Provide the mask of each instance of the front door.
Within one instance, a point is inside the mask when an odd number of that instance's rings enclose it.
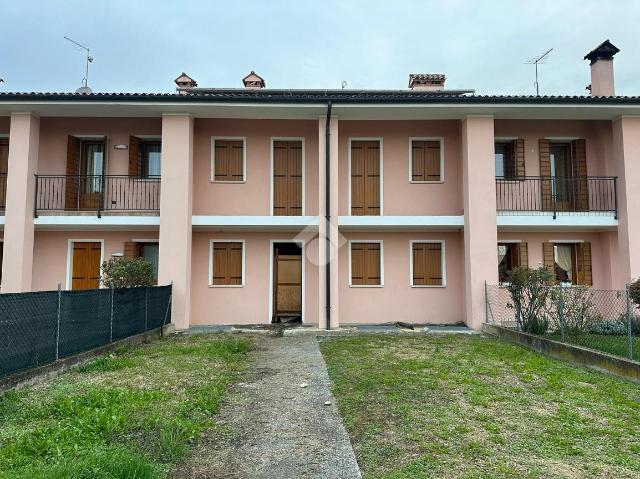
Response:
[[[72,271],[72,278],[71,287],[73,290],[96,289],[100,287],[100,278],[101,242],[73,242]]]
[[[274,289],[272,322],[300,322],[302,318],[302,250],[298,244],[294,243],[275,243],[273,254],[274,274],[273,279]]]
[[[303,160],[302,155],[302,141],[274,141],[273,146],[273,215],[278,216],[302,216],[302,164]]]
[[[558,211],[569,211],[573,208],[575,187],[573,175],[573,169],[571,153],[571,145],[567,143],[558,143],[550,145],[550,154],[551,172],[553,180],[552,185],[552,193],[556,201],[556,207]]]
[[[103,182],[104,154],[104,141],[83,141],[81,145],[80,168],[80,173],[81,179],[79,205],[80,209],[88,209],[93,210],[99,208],[102,194]]]

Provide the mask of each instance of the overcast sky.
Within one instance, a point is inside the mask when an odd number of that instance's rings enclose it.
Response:
[[[282,0],[188,1],[133,0],[91,1],[61,0],[0,0],[0,79],[0,91],[74,91],[84,76],[84,53],[63,39],[64,34],[89,46],[95,59],[90,70],[89,85],[94,91],[173,92],[173,80],[184,70],[203,87],[242,87],[241,79],[252,69],[264,77],[269,88],[339,88],[343,80],[352,88],[407,88],[408,73],[446,73],[448,88],[472,88],[479,93],[534,94],[534,68],[524,61],[553,47],[548,63],[540,67],[541,94],[586,94],[584,87],[589,83],[589,67],[583,56],[607,37],[622,50],[615,59],[616,94],[640,95],[640,1],[613,0],[465,1],[461,0],[413,1]]]

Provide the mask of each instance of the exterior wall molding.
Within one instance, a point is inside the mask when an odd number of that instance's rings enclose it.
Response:
[[[555,219],[550,215],[497,215],[497,225],[498,229],[503,231],[511,229],[524,230],[531,230],[556,231],[572,229],[591,230],[615,230],[618,226],[618,220],[613,216],[591,215],[578,215],[574,216],[568,215],[563,215],[559,216]]]
[[[354,231],[368,229],[414,230],[437,229],[448,228],[459,230],[464,227],[464,215],[450,216],[436,215],[434,216],[339,216],[338,223],[340,229],[346,231]]]

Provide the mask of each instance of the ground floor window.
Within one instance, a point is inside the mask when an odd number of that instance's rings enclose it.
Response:
[[[352,241],[350,244],[350,286],[383,286],[382,241]]]
[[[551,242],[543,244],[545,266],[551,271],[557,283],[576,285],[592,286],[592,280],[591,247],[589,242]]]
[[[212,240],[210,243],[210,286],[244,286],[244,241],[235,240],[223,241]]]
[[[153,273],[156,283],[158,279],[159,249],[159,243],[156,241],[132,241],[130,242],[126,242],[124,248],[124,256],[136,258],[141,257],[143,258],[153,265]]]
[[[509,274],[514,268],[528,265],[528,252],[527,243],[521,242],[500,242],[498,245],[498,263],[499,283],[505,283],[509,281]]]
[[[411,241],[411,286],[416,287],[421,286],[425,287],[430,286],[445,286],[444,242],[438,241]]]

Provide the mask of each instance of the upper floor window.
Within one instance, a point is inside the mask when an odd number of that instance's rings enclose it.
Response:
[[[351,139],[350,144],[350,208],[352,216],[376,216],[382,213],[381,204],[382,190],[381,186],[382,154],[382,139]]]
[[[524,140],[520,139],[514,140],[497,140],[495,143],[495,176],[501,178],[510,178],[525,177],[524,147]]]
[[[428,139],[412,138],[410,141],[410,181],[418,183],[429,182],[440,182],[444,180],[444,153],[441,139]]]
[[[559,283],[575,285],[592,286],[592,269],[591,248],[589,242],[561,242],[557,243],[543,243],[544,264],[553,273],[555,281]]]
[[[246,163],[245,140],[242,138],[230,138],[226,139],[212,139],[212,181],[219,182],[242,182],[246,181]]]
[[[148,139],[131,136],[129,144],[129,175],[142,178],[155,177],[160,177],[161,173],[161,142],[159,138]]]

